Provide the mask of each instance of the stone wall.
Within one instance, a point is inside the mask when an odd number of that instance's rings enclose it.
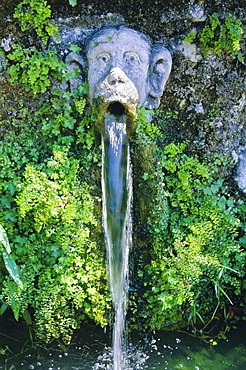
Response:
[[[246,97],[246,71],[245,62],[240,62],[225,52],[220,55],[210,52],[205,58],[202,49],[197,42],[184,43],[185,36],[190,32],[198,33],[208,22],[209,18],[215,11],[222,20],[230,13],[234,15],[242,21],[244,29],[246,29],[246,13],[244,0],[214,0],[200,1],[192,0],[188,2],[184,0],[142,0],[138,1],[134,0],[125,1],[121,0],[78,0],[78,5],[74,7],[69,6],[68,0],[50,0],[54,19],[59,26],[63,36],[63,41],[56,45],[61,56],[67,39],[75,43],[79,35],[85,39],[90,32],[106,25],[122,24],[142,32],[152,38],[154,43],[164,43],[171,53],[173,60],[173,65],[171,74],[161,101],[161,108],[166,111],[176,111],[180,114],[172,127],[167,127],[167,136],[173,140],[190,140],[190,151],[209,156],[215,153],[222,154],[233,159],[233,164],[228,164],[227,171],[222,175],[236,178],[242,188],[246,187],[245,173],[246,161],[245,109]],[[17,42],[26,47],[31,47],[36,43],[35,35],[30,34],[28,37],[22,33],[17,22],[13,17],[13,9],[20,1],[3,0],[0,5],[1,14],[0,29],[0,36],[2,47],[7,51]],[[4,60],[1,56],[1,94],[4,98],[1,109],[2,115],[15,114],[15,102],[22,93],[19,87],[13,87],[9,84],[4,66]],[[241,42],[242,54],[246,54],[245,33]]]

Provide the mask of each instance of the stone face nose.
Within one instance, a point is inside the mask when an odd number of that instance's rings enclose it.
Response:
[[[107,81],[109,85],[114,85],[124,83],[126,83],[128,79],[124,72],[120,69],[120,68],[116,67],[112,69],[107,77]]]
[[[138,101],[138,93],[137,89],[134,84],[121,68],[117,67],[113,67],[107,75],[103,81],[97,88],[96,97],[100,97],[103,98],[102,102],[106,103],[105,107],[108,108],[108,104],[114,103],[118,103],[124,106],[124,110],[125,110],[132,116],[136,117],[136,112]]]

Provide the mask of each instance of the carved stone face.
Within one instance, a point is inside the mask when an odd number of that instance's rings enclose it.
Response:
[[[82,82],[84,73],[87,68],[87,79],[89,87],[89,99],[92,104],[95,98],[101,97],[103,102],[107,105],[113,102],[120,103],[130,112],[134,115],[138,107],[144,106],[148,109],[158,108],[164,88],[166,82],[170,74],[172,62],[171,56],[168,50],[160,44],[154,45],[142,34],[132,29],[122,26],[118,29],[114,28],[106,28],[98,32],[90,39],[86,49],[86,61],[82,55],[71,53],[67,56],[68,70],[70,73],[74,68],[78,68],[81,72],[81,76],[76,79],[71,79],[70,84],[71,90],[76,89]]]
[[[114,29],[110,29],[93,39],[87,51],[89,95],[91,101],[96,97],[101,96],[105,98],[107,102],[118,101],[124,104],[136,104],[140,106],[146,102],[147,82],[151,51],[150,46],[138,33],[130,29],[124,28],[118,32]]]

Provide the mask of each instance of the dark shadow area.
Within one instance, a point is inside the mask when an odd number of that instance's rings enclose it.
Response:
[[[119,102],[113,102],[109,104],[108,109],[108,113],[109,113],[115,116],[116,117],[120,117],[125,114],[125,107]]]

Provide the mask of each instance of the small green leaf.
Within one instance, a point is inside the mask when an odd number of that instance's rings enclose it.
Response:
[[[184,43],[188,43],[192,40],[195,39],[196,35],[196,33],[192,32],[188,34],[187,34],[184,40]]]
[[[95,40],[96,41],[93,41],[91,46],[94,47],[98,46],[99,44],[99,42]]]
[[[20,304],[19,300],[17,299],[16,299],[14,286],[12,285],[15,284],[11,282],[10,284],[9,282],[9,287],[10,291],[9,294],[10,302],[10,306],[12,310],[15,320],[17,321],[19,320]]]
[[[70,50],[74,53],[78,53],[82,50],[78,45],[72,44],[70,46]]]
[[[18,286],[23,288],[23,284],[21,280],[19,275],[18,268],[12,256],[6,252],[5,248],[2,252],[2,254],[5,266],[8,271],[10,275]]]
[[[8,239],[7,234],[3,227],[2,226],[1,224],[0,227],[0,243],[1,241],[7,253],[11,253],[11,251]]]
[[[26,309],[23,313],[23,317],[25,320],[27,324],[31,325],[32,323],[32,319],[30,314],[28,310]]]
[[[199,313],[199,312],[196,311],[196,314],[204,325],[205,325],[205,323],[202,317]]]
[[[8,304],[4,302],[3,302],[0,308],[0,315],[2,315],[6,310],[8,308]]]
[[[69,0],[69,4],[74,7],[75,6],[77,5],[77,0]]]

